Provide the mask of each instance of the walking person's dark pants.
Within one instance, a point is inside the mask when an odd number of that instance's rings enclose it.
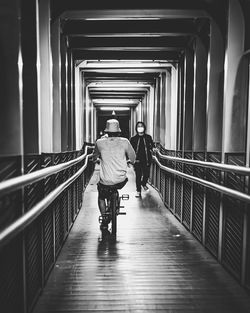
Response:
[[[135,163],[134,167],[135,171],[136,179],[136,188],[137,192],[141,192],[141,186],[146,186],[149,177],[150,171],[150,165],[148,165],[144,163],[138,162],[140,163]]]

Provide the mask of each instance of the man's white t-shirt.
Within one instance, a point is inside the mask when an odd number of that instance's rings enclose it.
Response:
[[[113,185],[122,182],[126,179],[127,169],[127,159],[129,159],[133,164],[135,160],[135,152],[128,139],[121,137],[109,137],[105,138],[97,139],[94,152],[94,159],[98,157],[100,158],[100,183],[107,185]]]

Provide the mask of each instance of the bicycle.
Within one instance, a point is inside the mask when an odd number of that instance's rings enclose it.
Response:
[[[104,186],[105,190],[107,194],[107,198],[105,199],[106,207],[106,213],[102,214],[99,218],[99,222],[102,226],[104,219],[107,224],[107,227],[101,228],[101,230],[106,230],[108,229],[108,225],[111,221],[111,233],[113,237],[116,237],[117,229],[117,216],[120,215],[126,215],[126,212],[121,212],[120,209],[125,207],[120,205],[121,199],[123,200],[127,200],[129,199],[129,195],[128,194],[124,194],[120,197],[119,194],[118,189],[114,186]]]

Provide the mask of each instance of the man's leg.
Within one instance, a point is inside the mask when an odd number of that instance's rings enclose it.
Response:
[[[143,168],[143,173],[142,186],[146,186],[146,184],[147,184],[150,172],[150,166],[144,165]]]
[[[105,214],[106,210],[105,196],[105,192],[103,188],[102,189],[101,184],[98,183],[97,187],[98,193],[98,203],[99,209],[101,214]]]
[[[100,198],[98,195],[98,204],[101,215],[105,214],[106,210],[105,200],[101,199]]]
[[[135,164],[134,169],[135,167],[136,183],[136,188],[137,192],[141,192],[141,184],[142,172],[140,163],[136,163],[138,164]]]
[[[105,200],[101,199],[98,195],[98,204],[101,215],[102,216],[101,221],[100,229],[103,230],[104,230],[108,229],[108,225],[110,220],[109,217],[105,214],[106,212],[106,205]]]

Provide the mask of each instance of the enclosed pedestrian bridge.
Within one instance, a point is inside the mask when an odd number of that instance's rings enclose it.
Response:
[[[155,1],[144,3],[137,1],[103,1],[97,2],[74,0],[0,0],[0,88],[1,92],[0,133],[0,313],[147,312],[250,313],[250,222],[249,211],[250,113],[250,39],[250,0],[195,0]],[[129,194],[129,200],[123,203],[126,214],[118,217],[116,240],[100,231],[96,184],[99,178],[99,166],[92,163],[93,144],[103,135],[106,122],[110,118],[118,119],[124,137],[129,138],[134,135],[136,122],[143,121],[156,146],[150,171],[149,191],[143,192],[141,198],[136,198],[134,167],[128,167],[128,184],[120,191]]]

